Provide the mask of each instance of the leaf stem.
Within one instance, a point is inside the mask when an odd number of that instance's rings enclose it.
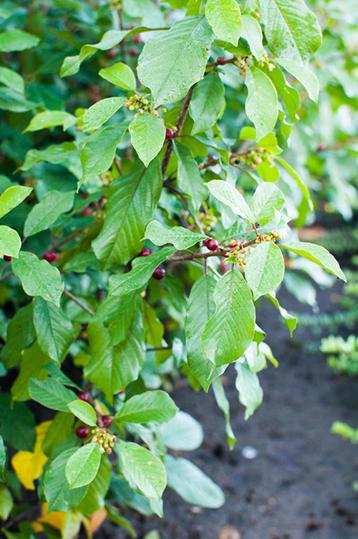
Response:
[[[94,311],[89,307],[86,305],[74,295],[70,292],[66,290],[64,290],[63,294],[75,303],[83,310],[85,311],[92,316],[96,315],[95,314],[95,311]]]

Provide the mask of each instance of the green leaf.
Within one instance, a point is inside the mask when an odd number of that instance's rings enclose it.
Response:
[[[263,397],[263,392],[261,388],[257,374],[251,371],[249,366],[244,363],[238,362],[234,365],[237,372],[236,383],[235,381],[236,387],[239,393],[239,399],[242,405],[246,408],[245,415],[245,420],[252,416],[256,409],[261,405]]]
[[[111,462],[107,459],[102,459],[100,467],[95,478],[89,486],[85,496],[81,501],[79,508],[79,510],[84,516],[90,517],[92,514],[105,506],[105,499],[110,483],[112,475],[112,467]]]
[[[104,225],[99,235],[91,244],[97,257],[104,262],[106,267],[121,264],[125,264],[140,252],[147,223],[151,220],[159,198],[162,185],[162,179],[159,160],[154,160],[147,169],[141,163],[136,163],[129,175],[119,178],[112,186],[109,194],[109,198],[106,208],[106,215]]]
[[[42,445],[42,449],[46,456],[51,457],[58,455],[58,448],[65,442],[73,435],[73,431],[74,417],[69,413],[62,412],[58,412],[54,417],[47,431],[44,439]]]
[[[141,394],[133,396],[125,402],[117,413],[115,419],[125,423],[147,423],[149,422],[164,423],[168,421],[174,417],[177,411],[177,407],[171,398],[165,391],[158,390],[156,391],[147,391]]]
[[[49,363],[49,359],[47,355],[43,354],[38,345],[36,341],[32,346],[23,350],[21,360],[19,373],[11,388],[11,393],[14,400],[19,401],[30,400],[28,389],[30,379],[34,377],[38,379],[44,379],[48,377],[48,373],[45,367]]]
[[[225,105],[225,88],[218,74],[214,73],[209,73],[194,88],[189,111],[194,123],[192,130],[192,135],[205,131],[212,127],[223,110]]]
[[[82,172],[82,168],[79,155],[79,151],[74,143],[66,142],[58,145],[52,145],[43,150],[31,150],[26,154],[25,161],[20,169],[24,171],[30,170],[35,165],[43,161],[48,162],[52,164],[61,165],[69,170],[72,174],[78,178],[81,178]]]
[[[0,225],[0,256],[5,255],[16,258],[18,257],[21,246],[21,240],[17,232],[8,226]]]
[[[37,205],[33,206],[27,217],[24,227],[24,233],[27,238],[49,228],[54,224],[61,214],[65,213],[71,210],[74,200],[74,191],[48,191]]]
[[[248,91],[248,95],[245,104],[245,110],[248,117],[253,123],[255,127],[257,140],[259,140],[272,131],[276,124],[278,117],[278,97],[276,89],[271,80],[262,70],[255,67],[250,67],[247,71],[245,82]]]
[[[214,365],[204,353],[201,347],[201,336],[208,321],[215,312],[215,304],[213,297],[216,284],[216,280],[210,276],[203,275],[200,279],[197,280],[191,290],[187,306],[187,311],[185,323],[185,330],[186,342],[188,353],[188,362],[190,369],[205,391],[208,391],[214,372]]]
[[[146,167],[158,154],[163,146],[165,140],[166,130],[163,120],[159,117],[149,113],[137,114],[129,126],[129,130],[131,138],[131,142],[139,157]]]
[[[296,241],[286,244],[282,244],[281,247],[305,258],[313,262],[323,268],[327,272],[332,274],[346,282],[346,278],[337,261],[324,247],[312,243]]]
[[[27,100],[24,96],[19,93],[14,92],[11,88],[0,88],[0,110],[6,110],[14,112],[26,112],[32,110],[37,107],[37,104],[33,102]]]
[[[199,208],[207,194],[207,190],[200,173],[198,165],[194,158],[191,149],[177,141],[173,142],[174,151],[178,160],[178,164],[177,181],[180,188],[192,198],[194,206],[197,210]]]
[[[226,396],[223,384],[219,375],[218,377],[213,380],[213,389],[216,402],[219,408],[222,412],[224,416],[225,420],[225,426],[227,441],[229,448],[231,449],[235,446],[236,438],[232,429],[230,418],[230,404]]]
[[[0,432],[3,438],[8,445],[17,450],[33,451],[35,440],[35,420],[32,413],[24,403],[13,403],[9,394],[0,394]]]
[[[75,393],[67,388],[60,382],[54,379],[50,378],[43,380],[39,380],[35,378],[31,378],[29,385],[29,393],[31,398],[43,406],[57,411],[68,412],[68,404],[77,398]]]
[[[88,331],[91,354],[91,359],[85,370],[85,376],[100,389],[105,393],[106,398],[109,402],[113,402],[113,395],[126,388],[127,385],[137,379],[145,359],[144,340],[143,327],[140,313],[138,310],[130,326],[125,340],[114,345],[110,330],[100,323],[93,323],[88,327]]]
[[[290,59],[279,58],[275,60],[284,68],[284,69],[298,80],[303,86],[306,90],[309,96],[314,102],[318,102],[319,92],[319,82],[317,77],[314,72],[307,67],[302,65],[302,64]]]
[[[161,460],[147,449],[137,444],[129,442],[120,442],[117,449],[120,465],[124,476],[132,488],[137,488],[147,497],[156,500],[160,500],[167,483],[166,470]]]
[[[1,351],[1,358],[5,363],[8,368],[12,367],[21,361],[22,354],[22,350],[30,346],[35,339],[35,333],[32,320],[33,314],[32,304],[28,304],[28,305],[19,309],[10,321],[7,329],[6,342]]]
[[[8,518],[12,510],[14,505],[11,493],[9,489],[4,485],[0,485],[0,519],[6,521]]]
[[[241,31],[241,13],[240,8],[236,0],[207,0],[205,8],[205,15],[217,38],[223,41],[227,41],[237,47]]]
[[[281,306],[275,295],[276,294],[271,293],[266,296],[266,297],[275,307],[279,312],[284,321],[284,322],[287,327],[289,331],[291,336],[296,328],[297,324],[297,318],[290,314],[286,309]]]
[[[245,39],[248,42],[250,49],[256,60],[260,60],[264,56],[265,52],[263,45],[263,36],[260,24],[257,19],[250,15],[244,14],[241,18],[241,37]]]
[[[303,201],[300,206],[300,216],[302,212],[302,217],[299,218],[299,224],[303,226],[306,216],[309,211],[313,211],[313,202],[309,190],[307,186],[292,166],[283,159],[279,157],[275,157],[277,162],[289,175],[294,181],[297,185],[301,191],[303,197]]]
[[[150,240],[154,245],[162,246],[169,243],[174,245],[177,250],[186,250],[200,242],[206,238],[204,234],[192,232],[192,231],[186,228],[178,226],[173,227],[169,227],[155,220],[150,222],[146,228],[145,234],[145,238]]]
[[[24,94],[24,81],[23,77],[16,72],[11,69],[4,67],[0,67],[0,82],[9,88],[19,93]]]
[[[94,176],[104,173],[111,167],[115,154],[117,146],[123,137],[127,128],[127,123],[115,123],[117,124],[107,126],[97,131],[85,139],[80,152],[80,158],[83,170],[82,181],[83,182]]]
[[[221,508],[225,501],[224,494],[218,485],[217,485],[196,466],[188,460],[181,458],[176,458],[166,455],[165,464],[168,476],[168,486],[177,492],[186,502],[196,506],[214,509]]]
[[[49,505],[48,510],[49,512],[58,511],[66,511],[77,506],[86,494],[87,489],[86,487],[82,487],[74,489],[70,489],[67,483],[64,479],[65,475],[65,469],[67,462],[77,449],[75,448],[70,448],[60,453],[55,459],[51,461],[44,474],[43,480],[44,494]]]
[[[212,181],[208,182],[207,186],[211,194],[218,200],[222,203],[229,207],[234,213],[247,220],[254,223],[254,217],[245,199],[237,189],[229,183],[225,181],[217,180]]]
[[[168,448],[179,451],[192,451],[199,448],[203,441],[203,430],[201,424],[191,416],[185,412],[179,411],[169,422],[164,424],[159,427],[159,431],[164,445]]]
[[[93,407],[88,403],[80,399],[76,399],[68,403],[68,408],[72,413],[76,417],[86,424],[92,426],[96,426],[97,422],[97,416],[95,411]]]
[[[251,292],[245,280],[239,271],[231,271],[227,273],[217,282],[214,294],[214,299],[216,306],[215,312],[208,321],[202,334],[202,349],[207,356],[217,367],[235,361],[240,358],[253,340],[255,327],[255,309]]]
[[[304,0],[260,0],[261,19],[264,26],[265,35],[269,46],[274,55],[280,57],[290,59],[302,63],[306,60],[320,47],[322,37],[317,18],[307,6]]]
[[[22,30],[17,29],[13,29],[0,33],[0,51],[5,52],[22,51],[37,46],[40,40],[39,38],[26,32]]]
[[[267,224],[274,219],[276,211],[280,210],[285,203],[285,199],[282,192],[274,184],[268,183],[263,183],[258,186],[250,203],[250,206],[254,217],[254,221],[262,226]]]
[[[64,358],[76,335],[76,333],[70,320],[61,309],[52,303],[46,301],[40,297],[34,299],[33,321],[40,348],[53,360],[60,363]]]
[[[13,209],[18,206],[21,202],[27,198],[32,191],[32,188],[18,185],[16,185],[7,188],[0,196],[0,218],[7,214]]]
[[[135,91],[136,87],[136,81],[135,76],[131,68],[127,65],[121,62],[118,62],[106,68],[102,68],[99,72],[100,76],[111,83],[120,88],[127,91]]]
[[[12,261],[12,268],[15,275],[19,278],[26,293],[31,296],[40,296],[47,301],[51,302],[59,306],[62,293],[64,289],[64,284],[62,280],[61,275],[58,269],[50,264],[45,260],[40,260],[33,253],[22,251],[20,253],[19,258]]]
[[[77,120],[76,117],[64,111],[58,110],[51,110],[38,113],[32,119],[24,131],[25,132],[29,132],[36,131],[44,129],[51,128],[58,126],[62,126],[63,130],[65,130],[76,123]]]
[[[170,30],[161,33],[146,43],[140,55],[137,70],[139,79],[143,85],[149,87],[155,99],[156,107],[165,103],[174,103],[186,95],[191,86],[204,77],[209,47],[213,37],[209,26],[204,17],[189,17],[175,23]]]
[[[127,295],[133,292],[137,292],[146,287],[149,280],[151,278],[154,271],[159,265],[170,257],[176,250],[172,247],[164,247],[164,248],[146,257],[138,257],[133,261],[131,271],[120,275],[114,275],[110,277],[109,286],[109,294],[115,296],[122,296]]]
[[[246,259],[247,263],[245,271],[245,277],[254,295],[255,300],[261,296],[273,291],[279,286],[283,279],[285,268],[284,259],[280,248],[273,243],[265,242],[256,246],[248,255]]]
[[[127,99],[120,97],[108,97],[97,102],[87,109],[83,116],[83,131],[89,131],[98,129],[105,123],[123,106]]]
[[[65,474],[70,490],[88,485],[94,480],[100,467],[101,459],[100,446],[95,443],[89,443],[76,450],[75,453],[71,455],[66,464],[65,469]]]
[[[105,51],[114,47],[120,43],[130,32],[127,31],[111,30],[104,33],[100,41],[95,44],[87,44],[81,47],[80,54],[78,55],[66,57],[63,62],[60,73],[61,77],[64,77],[76,74],[79,70],[82,62],[88,59],[92,56],[99,50]],[[140,27],[137,31],[141,31]]]

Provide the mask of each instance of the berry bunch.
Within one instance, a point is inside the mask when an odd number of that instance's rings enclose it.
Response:
[[[232,165],[245,165],[254,170],[262,163],[265,161],[271,163],[272,163],[274,156],[270,151],[263,147],[256,147],[251,149],[246,152],[232,155],[230,160]]]
[[[104,428],[95,427],[97,428],[92,429],[91,433],[93,436],[91,442],[96,443],[100,446],[100,452],[103,453],[111,454],[113,449],[116,438],[116,436],[111,434]]]

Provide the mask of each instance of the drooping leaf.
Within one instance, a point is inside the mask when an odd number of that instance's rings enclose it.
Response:
[[[80,179],[82,175],[82,167],[78,150],[75,144],[71,142],[63,142],[65,143],[48,146],[46,149],[42,150],[33,149],[27,152],[24,162],[20,169],[24,171],[28,171],[35,165],[44,161],[48,162],[52,164],[61,165],[66,168],[75,176]]]
[[[310,57],[318,48],[321,44],[321,33],[316,16],[312,12],[307,6],[304,0],[260,0],[260,10],[266,38],[271,51],[278,57],[287,58],[302,63]]]
[[[24,227],[24,233],[27,238],[42,231],[47,229],[53,225],[61,214],[70,211],[73,205],[74,197],[74,191],[58,191],[54,190],[47,193],[39,203],[33,206],[27,217]]]
[[[156,245],[161,246],[169,243],[174,245],[177,250],[184,250],[188,249],[206,238],[204,234],[192,232],[191,230],[180,226],[169,227],[153,219],[148,225],[145,232],[145,238],[149,240]]]
[[[213,380],[213,389],[216,402],[219,408],[222,412],[224,416],[225,420],[225,426],[227,441],[229,448],[231,449],[235,446],[236,440],[235,434],[232,429],[230,418],[230,405],[229,401],[226,396],[224,388],[221,377],[219,376]]]
[[[268,300],[272,303],[279,312],[282,318],[290,333],[290,335],[292,335],[296,327],[297,323],[297,318],[289,313],[286,309],[281,306],[275,295],[276,294],[271,293],[266,296]]]
[[[161,33],[146,43],[140,55],[137,71],[139,78],[143,85],[149,87],[153,94],[156,106],[177,101],[185,96],[191,86],[203,78],[207,60],[208,52],[213,36],[208,24],[204,17],[190,17],[175,23],[170,30]]]
[[[168,476],[168,486],[174,490],[187,502],[196,506],[216,509],[222,506],[225,500],[222,490],[207,476],[197,467],[188,460],[181,458],[177,458],[167,455],[165,461],[165,465]]]
[[[214,365],[207,355],[204,354],[201,345],[201,335],[208,321],[214,313],[215,309],[215,304],[213,297],[216,284],[216,280],[210,276],[203,275],[192,287],[188,301],[185,328],[186,341],[188,352],[188,362],[190,369],[203,388],[207,391],[210,385],[214,370]]]
[[[15,71],[6,67],[0,67],[0,82],[9,88],[19,93],[24,94],[24,80],[22,76]]]
[[[297,79],[303,86],[306,90],[310,98],[315,102],[317,102],[319,94],[319,82],[317,77],[314,72],[307,67],[293,60],[281,58],[278,58],[276,61],[289,73]]]
[[[119,442],[117,450],[121,468],[124,476],[131,486],[140,490],[146,497],[158,500],[160,499],[167,483],[166,470],[161,460],[147,449],[135,443],[129,442]]]
[[[5,255],[16,258],[18,257],[21,246],[21,239],[18,234],[15,230],[9,227],[4,225],[0,225],[0,255]]]
[[[39,260],[35,254],[23,251],[19,254],[19,258],[12,261],[12,268],[14,273],[20,280],[25,292],[31,296],[40,296],[47,301],[52,302],[56,305],[59,306],[61,296],[64,289],[64,285],[59,270],[50,264],[45,260]]]
[[[89,443],[76,450],[69,458],[65,467],[65,476],[70,490],[80,488],[90,484],[96,477],[101,461],[101,454],[99,445],[95,443]]]
[[[312,243],[296,241],[281,245],[285,249],[286,249],[313,262],[321,267],[327,272],[332,274],[346,282],[346,278],[337,261],[324,247]]]
[[[276,89],[271,80],[262,70],[256,67],[250,67],[247,71],[245,82],[248,91],[248,95],[245,104],[246,113],[248,117],[253,123],[256,130],[257,140],[259,140],[272,131],[276,124],[278,117],[278,98]]]
[[[12,510],[14,505],[12,496],[10,491],[4,484],[0,485],[0,516],[1,520],[6,521],[8,518]]]
[[[217,282],[214,294],[214,299],[216,306],[216,310],[207,323],[201,337],[202,348],[207,357],[217,366],[233,362],[241,357],[253,339],[255,323],[255,310],[251,292],[245,280],[239,271],[231,271],[227,273]]]
[[[217,38],[223,41],[227,41],[237,47],[241,31],[241,13],[239,5],[236,0],[207,0],[205,8],[205,15]]]
[[[163,423],[167,422],[175,416],[177,409],[176,405],[167,393],[158,389],[157,391],[148,391],[132,397],[124,403],[116,414],[115,419],[125,423],[146,423],[150,422]]]
[[[250,367],[246,363],[236,362],[235,367],[237,373],[236,382],[236,387],[239,393],[239,398],[242,405],[246,407],[245,416],[246,421],[250,417],[261,404],[263,398],[263,394],[257,374],[251,371]]]
[[[151,219],[159,198],[162,182],[159,160],[154,160],[147,168],[138,163],[134,166],[130,174],[119,178],[113,185],[110,192],[109,199],[106,209],[106,216],[103,228],[98,237],[93,241],[92,246],[97,257],[104,262],[106,267],[113,265],[124,264],[140,252],[146,225]]]
[[[102,68],[99,72],[100,76],[111,83],[120,88],[127,91],[135,91],[136,87],[136,81],[135,76],[131,68],[127,65],[121,62],[118,62],[106,68]]]
[[[61,309],[52,303],[46,301],[40,297],[34,299],[34,308],[33,315],[34,325],[39,344],[42,350],[54,361],[61,362],[63,359],[76,334],[72,323]]]
[[[173,450],[182,451],[192,451],[200,447],[203,441],[203,430],[200,423],[187,413],[179,411],[170,421],[160,426],[159,431],[162,439],[165,446]]]
[[[219,76],[214,73],[210,73],[195,86],[190,104],[190,115],[194,122],[192,130],[193,135],[207,130],[212,127],[223,110],[225,103],[225,88]]]
[[[254,295],[254,298],[257,299],[261,296],[274,291],[279,286],[283,279],[285,268],[284,259],[281,251],[279,247],[273,243],[265,242],[256,246],[249,254],[246,260],[247,264],[245,270],[245,277]]]
[[[158,154],[163,146],[165,139],[166,129],[163,120],[159,117],[149,113],[144,113],[135,116],[135,117],[129,126],[129,130],[131,137],[131,142],[139,157],[146,167]]]

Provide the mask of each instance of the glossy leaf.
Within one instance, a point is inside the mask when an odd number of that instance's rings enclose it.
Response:
[[[274,291],[279,286],[282,281],[284,276],[285,266],[283,256],[279,247],[272,243],[265,242],[258,245],[253,249],[247,257],[247,263],[245,271],[245,277],[254,295],[255,300],[261,296]]]
[[[93,407],[88,403],[84,401],[79,399],[75,399],[75,400],[68,403],[68,408],[73,415],[79,419],[84,423],[91,426],[96,426],[97,422],[97,416],[95,411]]]
[[[69,486],[70,490],[83,487],[91,483],[95,479],[101,462],[101,455],[99,445],[95,443],[89,443],[76,450],[69,458],[65,467],[65,476]]]
[[[131,91],[135,91],[136,87],[136,81],[135,76],[131,68],[127,65],[121,62],[118,62],[106,68],[102,68],[99,72],[99,75],[104,79],[116,86],[124,90]]]
[[[0,225],[0,255],[5,255],[16,258],[18,257],[21,246],[21,239],[18,234],[15,230],[9,227],[4,225]]]
[[[239,5],[236,0],[207,0],[205,8],[205,15],[217,38],[223,41],[227,41],[237,47],[241,31],[241,14]]]
[[[190,104],[190,115],[194,122],[192,130],[193,135],[207,130],[213,126],[224,108],[225,102],[225,88],[219,76],[214,73],[210,73],[201,81],[195,86]]]
[[[94,104],[88,109],[85,112],[83,116],[83,130],[88,131],[95,130],[99,128],[111,118],[125,103],[126,99],[121,97],[110,97],[101,100]]]
[[[146,423],[150,422],[163,423],[167,422],[175,416],[177,409],[176,405],[166,392],[159,390],[155,391],[148,391],[138,395],[133,396],[122,405],[119,411],[115,416],[116,420],[126,423]]]
[[[42,231],[47,229],[53,225],[59,217],[62,214],[70,211],[73,205],[74,197],[74,193],[71,191],[49,191],[37,205],[33,206],[25,222],[24,231],[25,236],[29,237]]]
[[[157,116],[147,113],[143,113],[135,117],[129,126],[129,130],[132,144],[143,164],[147,167],[152,160],[157,156],[164,144],[166,131],[163,120]]]
[[[0,196],[0,218],[8,213],[22,202],[28,197],[32,190],[32,188],[24,186],[16,185],[7,188]]]
[[[324,247],[312,243],[296,241],[282,245],[282,248],[287,249],[287,250],[310,260],[332,274],[346,282],[346,278],[337,261]]]
[[[29,384],[29,393],[32,399],[44,406],[51,409],[59,411],[68,412],[68,404],[77,398],[74,392],[65,387],[61,382],[51,378],[44,380],[40,380],[32,378]]]
[[[146,228],[145,234],[145,238],[150,240],[154,245],[162,246],[169,243],[174,245],[177,250],[185,250],[197,244],[206,238],[205,234],[196,233],[186,228],[178,226],[171,228],[155,220],[150,222]]]
[[[262,70],[255,67],[250,67],[247,72],[245,82],[248,91],[248,95],[245,104],[245,108],[247,116],[253,123],[255,127],[258,141],[273,130],[276,124],[278,117],[278,98],[276,89],[269,77]]]

